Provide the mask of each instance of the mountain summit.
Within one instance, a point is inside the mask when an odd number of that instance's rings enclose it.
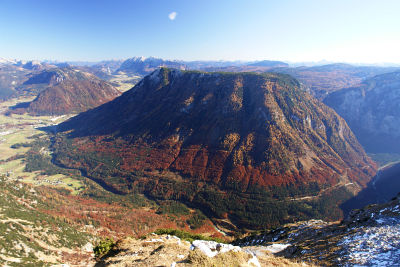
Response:
[[[68,131],[70,140],[59,137],[56,146],[58,163],[68,166],[82,169],[91,177],[107,188],[119,193],[131,193],[138,190],[154,198],[177,199],[201,208],[211,217],[251,227],[259,227],[279,223],[294,217],[327,216],[336,218],[340,217],[337,204],[365,185],[375,172],[375,168],[342,118],[329,108],[300,89],[298,81],[287,75],[270,73],[265,74],[243,73],[209,73],[177,70],[162,68],[147,76],[133,88],[111,102],[77,116],[59,126],[59,131]]]

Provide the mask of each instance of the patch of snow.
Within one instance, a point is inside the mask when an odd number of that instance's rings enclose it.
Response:
[[[259,262],[257,257],[253,255],[253,256],[252,258],[248,260],[248,264],[251,265],[253,265],[257,267],[261,267],[260,262]]]
[[[379,224],[381,224],[385,223],[385,220],[382,219],[378,219],[375,221]]]
[[[191,250],[198,249],[202,252],[207,256],[209,257],[213,257],[220,253],[223,253],[231,251],[231,250],[236,251],[241,251],[241,247],[235,246],[228,244],[216,243],[218,242],[212,241],[196,240],[192,242]]]
[[[288,247],[292,245],[290,244],[273,244],[268,246],[267,245],[266,250],[272,253],[277,253],[282,251]]]
[[[380,225],[376,226],[369,226],[362,228],[357,232],[343,238],[339,244],[342,248],[342,252],[341,259],[343,262],[347,262],[354,266],[354,264],[372,266],[398,266],[400,262],[400,239],[398,238],[400,235],[400,222],[398,218],[377,218],[376,222]]]
[[[93,252],[93,245],[89,242],[87,243],[82,247],[82,251],[89,252]]]
[[[50,120],[54,122],[55,121],[66,116],[67,115],[63,115],[55,117],[54,117],[50,119]]]
[[[11,131],[3,131],[5,132],[0,132],[0,136],[8,135],[9,134],[14,133]]]

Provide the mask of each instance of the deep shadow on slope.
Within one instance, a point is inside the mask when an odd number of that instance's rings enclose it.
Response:
[[[390,200],[397,195],[400,190],[400,163],[397,163],[390,166],[380,169],[375,177],[368,183],[367,187],[354,197],[345,202],[340,206],[343,212],[346,217],[352,209],[358,209],[362,208],[367,205],[372,204],[379,204],[384,203]]]

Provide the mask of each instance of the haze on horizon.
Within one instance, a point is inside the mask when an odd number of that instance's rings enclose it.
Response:
[[[299,0],[265,1],[261,0],[245,1],[237,0],[205,1],[185,1],[181,0],[163,1],[151,0],[147,1],[67,0],[52,1],[48,0],[2,0],[0,7],[0,57],[5,58],[69,61],[97,61],[109,59],[123,59],[135,56],[154,56],[168,59],[191,60],[281,60],[291,62],[329,61],[338,62],[373,64],[378,63],[400,63],[400,18],[398,14],[400,7],[400,1],[392,0],[375,1],[371,0],[341,0],[335,1]]]

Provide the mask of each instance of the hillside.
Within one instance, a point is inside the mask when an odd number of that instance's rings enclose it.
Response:
[[[352,130],[356,135],[361,144],[365,147],[368,152],[377,153],[400,153],[400,111],[399,107],[400,97],[400,72],[394,72],[376,76],[366,80],[358,86],[341,90],[331,94],[326,98],[324,102],[331,107],[347,121]]]
[[[91,243],[95,243],[96,237],[81,225],[71,223],[72,219],[68,220],[59,216],[52,216],[48,210],[54,210],[53,205],[57,196],[52,190],[44,190],[44,188],[35,188],[25,185],[14,180],[9,179],[4,176],[0,176],[0,229],[1,233],[0,246],[0,264],[3,266],[46,266],[59,263],[80,264],[88,266],[93,264],[93,247]]]
[[[69,135],[59,134],[54,147],[56,164],[80,169],[89,177],[115,193],[128,194],[139,191],[152,198],[178,200],[200,209],[216,223],[234,231],[237,226],[253,228],[264,227],[302,218],[327,216],[332,219],[340,219],[341,213],[337,205],[365,185],[375,173],[375,166],[366,155],[343,119],[329,108],[301,90],[298,82],[289,76],[278,74],[188,72],[163,68],[146,77],[135,87],[118,98],[95,109],[81,114],[58,126],[59,131],[72,131]]]
[[[23,84],[27,86],[44,87],[39,93],[37,97],[23,110],[36,115],[59,115],[73,113],[78,113],[98,106],[115,98],[120,95],[120,92],[108,83],[98,78],[91,74],[68,68],[47,70],[31,77]]]

